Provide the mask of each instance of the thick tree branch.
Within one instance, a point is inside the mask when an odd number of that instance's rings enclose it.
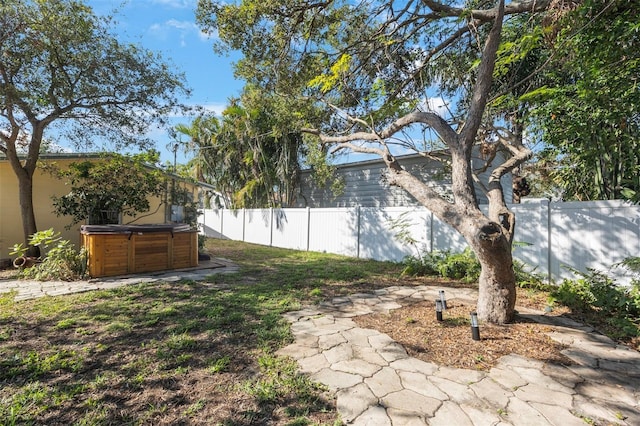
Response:
[[[489,180],[489,190],[499,183],[501,177],[509,173],[529,159],[530,159],[533,154],[531,150],[523,146],[516,146],[501,138],[500,137],[500,142],[513,156],[507,160],[502,164],[494,169],[491,174]]]
[[[488,36],[482,55],[482,59],[478,68],[478,73],[475,87],[473,93],[469,110],[466,121],[460,136],[463,144],[470,147],[475,139],[478,130],[481,124],[488,97],[493,81],[493,72],[495,64],[496,56],[500,41],[504,8],[504,0],[500,0],[497,14],[492,28]]]
[[[358,141],[377,141],[387,139],[392,137],[406,127],[419,123],[425,124],[430,127],[447,143],[457,138],[457,134],[447,122],[441,117],[435,113],[418,111],[414,111],[398,119],[386,128],[380,132],[356,132],[343,135],[331,136],[324,134],[319,129],[304,128],[300,131],[317,136],[325,144],[337,144]]]
[[[494,169],[489,178],[487,188],[487,195],[489,202],[489,215],[490,219],[500,224],[507,240],[511,243],[513,241],[515,226],[515,214],[508,208],[504,198],[504,192],[500,181],[502,177],[529,159],[532,155],[532,151],[524,146],[510,143],[508,139],[499,134],[499,143],[507,149],[513,156]]]
[[[432,10],[440,14],[440,16],[459,17],[470,15],[474,18],[483,21],[488,21],[495,20],[498,16],[522,13],[525,12],[533,12],[545,10],[551,2],[551,0],[532,0],[528,1],[512,2],[501,11],[501,5],[495,8],[483,10],[484,9],[466,9],[449,6],[433,0],[422,0],[423,3]]]

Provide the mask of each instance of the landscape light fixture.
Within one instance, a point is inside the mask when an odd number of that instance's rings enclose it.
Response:
[[[436,299],[435,301],[436,307],[436,316],[438,321],[443,321],[443,313],[442,315],[443,307],[442,302],[440,299]]]
[[[447,309],[447,304],[444,290],[439,290],[439,294],[440,300],[442,304],[442,309],[445,310]]]
[[[480,336],[478,320],[477,312],[471,312],[470,317],[471,315],[471,325],[472,339],[476,341],[480,341]]]

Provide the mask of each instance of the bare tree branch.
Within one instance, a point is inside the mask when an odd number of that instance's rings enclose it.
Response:
[[[442,16],[459,17],[470,15],[474,18],[483,21],[488,21],[495,20],[498,16],[514,14],[526,12],[532,12],[544,10],[548,7],[551,2],[550,0],[542,0],[518,1],[512,2],[501,11],[501,6],[491,9],[481,10],[483,9],[466,9],[449,6],[433,0],[422,0],[422,2],[432,10],[438,13]]]
[[[368,141],[377,141],[387,139],[392,137],[406,127],[419,123],[425,124],[430,127],[445,141],[457,138],[457,134],[447,122],[441,117],[435,113],[418,111],[414,111],[398,119],[379,133],[373,132],[357,132],[336,136],[332,136],[324,134],[318,129],[304,128],[300,131],[320,137],[321,141],[326,144],[334,144],[357,141],[357,140]]]
[[[473,93],[469,110],[466,121],[461,132],[461,140],[464,145],[470,147],[474,140],[481,123],[487,100],[493,81],[493,72],[495,64],[496,54],[499,46],[501,33],[504,8],[504,0],[499,0],[499,12],[496,16],[494,24],[486,41],[478,71],[476,83]]]

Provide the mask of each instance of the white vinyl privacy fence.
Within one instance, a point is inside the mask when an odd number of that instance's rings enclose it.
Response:
[[[456,252],[463,251],[467,244],[460,235],[435,217],[427,209],[399,207],[387,208],[356,207],[352,208],[299,208],[277,209],[207,210],[199,218],[204,235],[277,247],[340,254],[354,257],[398,261],[409,255],[417,256],[418,251],[445,250]],[[574,276],[566,266],[585,272],[589,268],[608,271],[611,266],[630,256],[640,256],[640,206],[618,201],[576,202],[551,202],[543,200],[530,200],[512,207],[517,219],[514,256],[553,281]],[[395,236],[398,230],[392,226],[400,220],[410,230],[412,237],[418,242],[415,247],[399,241]],[[623,282],[629,281],[619,268],[609,271]]]

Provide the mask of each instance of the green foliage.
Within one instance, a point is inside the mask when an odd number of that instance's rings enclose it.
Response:
[[[18,257],[22,257],[23,256],[27,253],[28,249],[27,247],[24,247],[23,243],[15,243],[11,248],[11,252],[10,250],[9,255]]]
[[[546,282],[544,278],[535,272],[535,268],[533,268],[521,261],[514,259],[513,263],[514,271],[516,278],[516,285],[522,288],[524,288],[542,291],[548,291],[554,287]]]
[[[480,264],[472,250],[470,248],[466,248],[463,252],[459,253],[448,254],[438,266],[438,271],[442,277],[461,280],[468,283],[477,282],[479,278],[481,270]]]
[[[621,286],[601,271],[589,270],[588,274],[572,270],[580,278],[572,280],[566,279],[552,292],[552,296],[556,301],[588,316],[598,316],[601,323],[607,324],[610,329],[607,334],[623,339],[640,335],[640,288],[636,280],[630,287]]]
[[[461,253],[451,253],[447,251],[435,251],[424,253],[421,257],[409,256],[405,257],[402,262],[403,268],[402,275],[417,276],[441,276],[446,278],[457,279],[469,283],[476,282],[479,278],[481,267],[474,254],[468,247]],[[542,277],[535,273],[535,269],[530,267],[522,262],[514,259],[514,272],[516,276],[516,285],[522,288],[527,288],[536,290],[547,291],[554,287],[546,283]]]
[[[405,257],[402,262],[403,266],[402,275],[415,276],[433,276],[440,275],[440,266],[445,260],[448,255],[448,252],[435,251],[424,253],[421,257],[409,256]]]
[[[522,97],[533,105],[530,109],[531,133],[538,133],[547,146],[539,153],[544,169],[540,171],[540,179],[546,181],[546,186],[558,189],[566,200],[623,199],[640,201],[640,155],[640,123],[637,118],[639,113],[640,93],[636,87],[640,62],[640,14],[637,7],[630,7],[627,0],[587,0],[556,23],[557,37],[547,48],[551,57],[542,74],[545,84]]]
[[[451,253],[447,251],[435,251],[426,253],[418,258],[411,256],[406,257],[403,261],[404,268],[402,274],[414,276],[429,275],[438,275],[447,278],[459,280],[469,283],[476,282],[479,278],[481,270],[480,264],[472,250],[468,248],[460,253]]]
[[[193,121],[190,126],[184,125],[175,126],[176,137],[184,135],[190,139],[185,144],[186,151],[190,152],[196,147],[196,155],[191,164],[198,178],[216,187],[214,203],[229,208],[255,208],[288,206],[294,201],[304,149],[302,135],[296,131],[288,131],[286,126],[282,123],[283,105],[276,99],[246,87],[241,99],[233,99],[230,105],[223,111],[222,118],[210,116],[200,116]]]
[[[568,306],[582,310],[587,310],[594,306],[602,305],[608,302],[608,297],[613,296],[617,299],[613,281],[602,272],[592,270],[590,274],[584,274],[577,271],[572,272],[583,277],[575,280],[565,279],[559,286],[553,295],[558,301]]]
[[[83,248],[78,252],[68,240],[61,240],[60,233],[50,229],[38,232],[32,235],[29,241],[30,245],[40,247],[43,256],[38,263],[31,267],[21,269],[20,274],[22,278],[32,279],[40,281],[57,280],[65,280],[70,281],[82,278],[86,275],[88,257],[86,252]]]
[[[51,173],[67,181],[71,188],[68,194],[59,197],[53,196],[54,213],[60,216],[72,216],[72,222],[69,226],[87,220],[92,224],[101,224],[118,223],[118,215],[133,216],[150,210],[149,197],[161,197],[166,189],[166,177],[160,170],[151,168],[148,165],[156,163],[160,153],[151,152],[146,154],[122,155],[113,153],[105,154],[103,159],[71,163],[67,170],[52,168]],[[178,196],[179,190],[176,188],[176,198],[183,199]],[[194,215],[190,210],[190,218]]]

